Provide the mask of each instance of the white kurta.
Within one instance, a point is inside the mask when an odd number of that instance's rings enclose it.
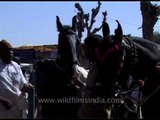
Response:
[[[1,59],[0,60],[0,96],[3,97],[11,102],[12,105],[11,109],[7,110],[0,102],[0,119],[3,118],[16,118],[14,119],[22,118],[22,110],[27,109],[28,105],[27,101],[24,97],[23,94],[25,93],[21,93],[20,89],[24,86],[23,85],[27,83],[27,82],[24,77],[20,67],[16,62],[12,61],[11,64],[7,64],[3,63]]]

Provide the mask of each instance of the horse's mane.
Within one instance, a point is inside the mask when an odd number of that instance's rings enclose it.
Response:
[[[159,56],[160,54],[159,55],[160,49],[160,45],[159,45],[156,43],[152,41],[138,37],[132,37],[131,39],[135,40],[133,41],[137,43],[138,43],[142,46],[152,51],[155,55]]]
[[[130,37],[131,41],[132,39],[133,41],[136,45],[138,47],[142,50],[142,52],[146,54],[148,56],[154,60],[152,61],[158,62],[156,61],[160,61],[160,44],[159,46],[156,42],[155,44],[154,42],[143,38],[137,37]]]

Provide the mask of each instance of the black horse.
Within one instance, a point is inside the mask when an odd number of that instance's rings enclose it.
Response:
[[[36,85],[38,98],[38,102],[41,104],[42,108],[42,117],[45,118],[76,118],[79,105],[78,103],[73,103],[69,100],[73,97],[77,97],[77,90],[72,80],[77,76],[76,68],[75,68],[78,63],[77,51],[80,49],[80,41],[76,33],[76,25],[77,23],[76,16],[73,17],[72,22],[72,26],[62,25],[58,16],[57,17],[57,28],[59,33],[58,44],[58,49],[57,56],[56,60],[44,60],[37,62],[37,70],[36,68],[37,78]]]
[[[109,26],[106,22],[103,22],[103,28],[102,30],[103,34],[103,38],[95,50],[97,56],[95,60],[97,73],[95,77],[94,84],[95,86],[89,89],[91,92],[90,97],[96,98],[99,97],[106,99],[114,98],[115,100],[117,95],[126,102],[115,105],[113,106],[121,106],[121,108],[114,108],[118,111],[111,113],[111,117],[122,118],[133,118],[137,117],[138,109],[135,110],[136,112],[132,109],[129,108],[129,105],[131,108],[134,106],[134,102],[128,100],[126,96],[130,96],[131,92],[133,92],[133,88],[139,85],[139,79],[145,82],[144,87],[140,88],[142,92],[142,96],[139,96],[139,99],[137,103],[137,107],[142,106],[142,113],[144,118],[159,118],[159,112],[155,109],[157,106],[157,110],[160,106],[159,102],[159,98],[160,92],[154,92],[160,83],[160,76],[155,70],[156,63],[160,61],[160,46],[148,40],[136,37],[130,37],[124,36],[121,26],[117,20],[118,27],[115,31],[115,35],[110,35],[110,31]],[[101,106],[102,110],[104,114],[101,114],[100,118],[104,118],[108,116],[105,115],[104,105],[111,109],[112,104],[104,103],[106,104],[97,104],[97,106]],[[130,90],[128,87],[128,81],[132,77],[133,82]],[[126,115],[127,111],[131,111],[131,114]],[[88,117],[93,118],[92,115]],[[87,37],[91,39],[91,36]]]

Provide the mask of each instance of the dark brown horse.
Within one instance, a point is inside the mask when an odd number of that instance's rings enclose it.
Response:
[[[36,85],[37,87],[38,101],[42,106],[42,117],[45,118],[76,118],[79,105],[78,103],[67,102],[67,98],[68,100],[70,99],[77,96],[77,90],[75,86],[72,83],[73,78],[75,78],[77,74],[76,67],[77,64],[78,66],[78,57],[77,52],[80,47],[79,48],[80,42],[80,41],[76,33],[76,26],[77,22],[76,20],[76,16],[73,17],[72,22],[72,26],[67,26],[62,24],[60,21],[59,17],[57,15],[57,21],[56,21],[59,34],[58,41],[58,49],[57,56],[56,60],[49,60],[39,61],[37,64],[37,78]]]
[[[105,108],[111,108],[112,110],[111,116],[109,118],[138,118],[139,110],[138,108],[142,107],[142,113],[144,118],[158,118],[160,113],[155,109],[157,106],[157,110],[160,106],[159,99],[160,92],[154,92],[160,83],[160,76],[155,70],[155,66],[160,60],[160,46],[154,43],[144,39],[136,37],[128,37],[123,35],[122,27],[117,20],[118,27],[115,31],[115,35],[110,35],[110,31],[109,26],[106,22],[103,22],[103,39],[99,43],[94,49],[96,56],[94,68],[97,70],[94,80],[94,86],[91,88],[87,88],[92,92],[88,97],[95,98],[99,97],[106,99],[104,100],[121,98],[124,102],[116,104],[114,103],[107,104],[109,103],[101,104],[102,103],[94,104],[89,104],[88,106],[85,104],[88,108],[82,107],[82,112],[84,113],[81,118],[107,118],[105,114]],[[132,99],[131,92],[133,93],[134,87],[139,86],[139,79],[145,82],[144,88],[143,86],[140,91],[140,95],[137,101]],[[132,78],[134,84],[129,90],[128,81]],[[87,37],[88,41],[95,36],[94,34],[92,38],[91,36]],[[93,113],[85,113],[85,109],[87,111]],[[143,100],[148,100],[144,103]],[[147,97],[151,95],[151,97]],[[99,113],[101,110],[101,114]],[[95,113],[95,115],[92,114]]]

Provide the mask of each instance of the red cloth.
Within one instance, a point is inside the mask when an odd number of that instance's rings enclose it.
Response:
[[[144,85],[144,80],[138,80],[138,85],[139,83],[140,87],[143,87]]]

